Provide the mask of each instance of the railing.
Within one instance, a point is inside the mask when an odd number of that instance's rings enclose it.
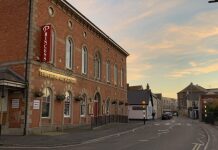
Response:
[[[127,116],[117,115],[105,115],[107,116],[102,116],[92,117],[91,120],[91,126],[92,128],[104,125],[106,124],[118,122],[119,123],[126,123],[128,122],[128,118]]]

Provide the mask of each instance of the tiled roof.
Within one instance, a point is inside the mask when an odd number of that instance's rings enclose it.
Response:
[[[151,99],[151,97],[150,90],[128,90],[127,94],[128,96],[128,102],[131,106],[131,103],[133,106],[133,104],[137,105],[138,104],[142,104],[142,101],[146,101],[147,105]]]

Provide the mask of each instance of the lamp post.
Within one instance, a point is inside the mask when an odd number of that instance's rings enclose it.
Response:
[[[146,117],[145,119],[146,115],[145,117],[146,110],[146,107],[145,106],[147,105],[144,99],[142,102],[143,114],[143,118],[144,124],[145,126]]]

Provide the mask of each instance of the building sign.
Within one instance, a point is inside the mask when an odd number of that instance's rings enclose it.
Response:
[[[19,99],[12,99],[12,108],[19,108]]]
[[[33,109],[40,109],[40,100],[34,100],[33,103]]]
[[[40,58],[41,62],[49,62],[50,60],[50,56],[51,40],[51,25],[44,25],[43,27],[42,25],[41,33],[42,31],[41,40],[41,45]]]
[[[72,77],[68,76],[58,73],[47,70],[40,68],[39,70],[40,76],[41,76],[53,79],[60,80],[61,81],[75,83],[76,81],[76,79]]]

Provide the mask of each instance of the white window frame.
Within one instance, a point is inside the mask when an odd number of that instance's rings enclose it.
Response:
[[[123,68],[121,68],[121,73],[120,82],[120,86],[123,87],[123,84],[124,80],[123,82],[124,78],[124,75]]]
[[[41,112],[41,118],[50,118],[51,114],[51,108],[52,94],[52,90],[51,89],[47,87],[47,89],[46,87],[43,91],[43,96],[41,104],[42,102],[41,107],[42,105],[42,110],[43,111],[43,107],[43,103],[48,103],[49,105],[49,107],[48,116],[42,116],[43,114],[43,112],[42,112]]]
[[[101,62],[100,55],[97,53],[95,56],[95,60],[94,67],[95,71],[94,69],[95,74],[95,78],[98,79],[102,78],[101,77]]]
[[[67,37],[66,40],[66,63],[65,64],[67,69],[72,69],[73,63],[73,42],[71,38],[69,37]]]
[[[106,63],[106,80],[109,84],[110,80],[110,62],[108,60]]]
[[[88,70],[88,51],[86,47],[84,45],[82,48],[82,74],[87,74]]]
[[[81,117],[85,117],[87,113],[86,111],[88,110],[86,109],[87,103],[87,96],[85,95],[83,95],[83,100],[80,101],[80,115]],[[83,106],[84,108],[85,109],[82,108]],[[84,113],[83,111],[84,109]]]
[[[118,69],[116,63],[114,66],[114,84],[117,85],[118,83]]]
[[[50,63],[53,64],[54,64],[55,58],[55,33],[53,28],[51,28],[51,42],[50,46],[51,44],[50,53]]]
[[[66,118],[69,117],[67,118],[71,117],[71,108],[72,96],[71,92],[67,91],[65,94],[64,107],[64,117]],[[69,114],[65,114],[66,105],[68,105],[68,110]]]

